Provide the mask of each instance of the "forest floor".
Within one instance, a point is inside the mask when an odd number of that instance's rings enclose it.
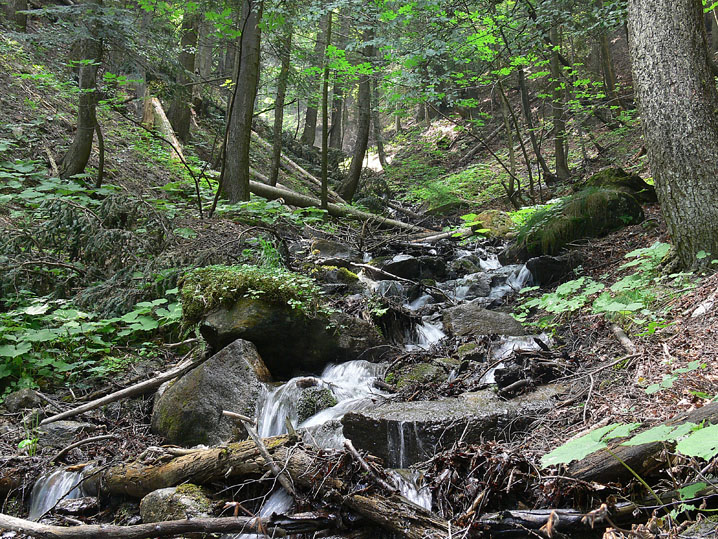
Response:
[[[53,279],[65,282],[65,297],[82,297],[85,291],[101,286],[83,305],[88,312],[95,301],[97,321],[128,313],[128,305],[164,296],[176,283],[183,268],[203,264],[255,262],[272,255],[290,240],[317,234],[343,241],[392,242],[392,232],[362,229],[348,221],[329,221],[310,211],[295,212],[272,202],[239,207],[222,204],[212,219],[198,216],[195,186],[179,164],[170,160],[165,148],[140,128],[109,112],[102,112],[107,150],[106,181],[140,213],[133,225],[125,228],[121,250],[140,245],[141,251],[118,259],[84,260],[77,277],[44,266],[39,279],[29,278],[20,284],[3,281],[3,310],[7,312],[36,304],[21,301],[23,294],[33,300],[53,294]],[[584,308],[554,316],[550,326],[544,326],[536,313],[527,321],[556,334],[557,350],[578,366],[562,380],[570,388],[557,406],[536,421],[529,436],[487,445],[491,454],[510,454],[534,467],[540,457],[579,433],[615,422],[657,424],[708,404],[718,392],[718,372],[709,367],[691,368],[692,361],[710,365],[718,350],[716,312],[712,310],[718,275],[684,275],[684,287],[659,296],[653,308],[660,314],[655,325],[637,324],[624,315],[609,317]],[[52,58],[0,35],[0,86],[8,90],[0,95],[0,163],[6,183],[0,189],[0,231],[13,237],[30,234],[41,241],[49,235],[41,222],[52,202],[65,196],[71,205],[81,203],[56,186],[38,189],[52,172],[62,148],[69,143],[74,121],[74,97],[61,81],[61,67]],[[461,213],[491,207],[510,209],[494,179],[503,173],[488,156],[479,154],[465,169],[450,169],[473,144],[469,136],[457,139],[451,126],[439,123],[418,138],[408,134],[393,137],[394,164],[384,175],[371,175],[405,204],[412,203],[414,211],[461,201],[450,218],[432,216],[422,223],[459,226]],[[81,367],[54,378],[35,373],[33,384],[43,396],[43,415],[120,388],[174,365],[192,345],[173,345],[194,335],[184,333],[174,324],[169,331],[137,333],[131,342],[115,343],[108,354],[91,351],[93,357],[105,356],[91,376]],[[148,396],[117,402],[82,416],[95,427],[85,436],[112,435],[112,441],[75,448],[62,459],[65,464],[128,461],[163,443],[148,427],[154,397]],[[647,221],[575,247],[582,261],[582,275],[611,286],[632,270],[625,268],[626,254],[668,239],[658,206],[648,206]],[[34,426],[23,411],[0,414],[0,479],[8,468],[23,479],[4,500],[1,512],[22,515],[31,486],[42,471],[55,465],[56,449],[24,450],[17,445],[34,437]],[[589,484],[580,492],[570,478],[551,483],[539,473],[526,475],[526,490],[544,491],[539,497],[565,507],[573,496],[585,509],[594,500],[606,500],[606,490],[619,496],[638,489],[638,480],[629,485]],[[583,173],[616,162],[639,171],[643,162],[635,159],[637,130],[616,138],[609,152],[587,165]],[[462,446],[434,458],[432,474],[437,477],[445,466],[453,467],[468,449]],[[474,468],[442,494],[452,504],[470,479],[486,469]],[[198,191],[205,210],[211,205],[215,184],[204,178]],[[661,480],[666,488],[691,474],[688,465]],[[157,250],[152,248],[152,227],[166,228],[165,238]],[[626,349],[613,332],[615,324],[626,330],[633,349]],[[77,188],[87,195],[87,212],[105,211],[92,201],[92,192]],[[513,478],[498,474],[494,480],[510,489]],[[671,378],[658,392],[647,393],[646,388]],[[125,517],[113,517],[116,524],[130,523],[132,511]],[[563,194],[570,186],[554,186],[553,194]],[[14,260],[0,258],[7,273]],[[56,249],[58,260],[67,253],[63,246]],[[97,166],[97,153],[92,153],[91,168]],[[555,293],[556,286],[534,293]],[[124,218],[130,219],[134,210],[123,210]],[[486,506],[500,508],[500,498]],[[693,316],[702,304],[706,314]],[[111,296],[130,302],[109,301]],[[266,158],[257,154],[255,164]],[[34,288],[34,295],[20,291]]]

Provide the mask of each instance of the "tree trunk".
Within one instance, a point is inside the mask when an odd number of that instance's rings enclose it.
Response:
[[[716,118],[718,99],[714,78],[707,63],[707,46],[701,0],[629,0],[628,30],[635,91],[638,99],[642,127],[648,158],[655,181],[658,197],[679,262],[688,269],[699,262],[695,255],[701,251],[714,255],[702,258],[707,262],[718,254],[718,205],[714,204],[718,188],[718,122]]]
[[[263,0],[244,0],[243,11],[242,34],[240,38],[240,59],[236,78],[235,97],[229,115],[225,169],[223,181],[223,190],[230,202],[246,201],[250,198],[249,181],[249,155],[253,114],[259,76],[260,50],[261,33],[259,25],[263,8]]]
[[[342,145],[343,131],[342,122],[344,103],[345,81],[335,76],[332,95],[331,131],[330,132],[329,147],[334,148],[341,149]],[[338,49],[345,49],[347,44],[350,18],[347,16],[342,16],[341,10],[338,16],[341,21],[337,43]]]
[[[382,129],[379,106],[379,96],[376,78],[373,78],[371,82],[371,110],[374,140],[377,146],[377,151],[380,163],[383,169],[386,169],[387,165],[387,161],[383,141]]]
[[[198,15],[194,12],[186,12],[183,19],[182,26],[181,51],[179,55],[180,70],[176,78],[177,86],[175,90],[173,99],[167,113],[168,118],[178,138],[184,142],[188,141],[189,137],[191,116],[190,102],[192,95],[192,88],[187,84],[192,81],[195,68],[195,53],[198,37]]]
[[[195,62],[195,70],[200,79],[203,83],[211,78],[213,61],[213,24],[203,17],[198,26],[197,51]],[[205,84],[197,84],[192,87],[192,99],[194,108],[197,113],[205,114],[207,110],[204,110],[206,106],[202,97],[202,89]]]
[[[11,19],[14,20],[16,26],[19,31],[23,32],[27,32],[27,15],[19,12],[24,11],[28,9],[28,0],[8,0],[8,5],[11,12]]]
[[[502,116],[504,125],[506,145],[509,152],[509,166],[511,173],[508,184],[509,188],[509,198],[513,199],[516,187],[514,177],[516,173],[516,161],[514,147],[510,113],[510,106],[506,97],[502,83],[499,81],[498,85],[502,107]]]
[[[570,175],[567,159],[567,147],[566,126],[564,116],[564,83],[561,74],[561,65],[559,59],[559,52],[557,48],[559,43],[559,34],[558,29],[555,25],[550,32],[550,38],[555,47],[552,51],[550,64],[553,82],[553,98],[552,103],[553,123],[554,145],[556,172],[556,176],[561,180],[567,179]]]
[[[270,180],[270,185],[275,186],[277,183],[281,161],[284,108],[290,66],[291,52],[291,45],[293,30],[293,24],[287,23],[284,29],[284,33],[279,43],[279,52],[281,55],[281,65],[280,72],[277,83],[277,93],[275,102],[274,119],[274,127],[272,153],[272,161],[269,178]]]
[[[80,56],[82,61],[79,66],[78,83],[80,91],[79,98],[77,129],[74,140],[63,158],[59,168],[61,178],[66,178],[83,173],[90,157],[96,122],[96,79],[102,53],[102,43],[100,39],[93,36],[82,38],[80,45]],[[94,4],[101,5],[99,0]]]
[[[316,137],[316,128],[318,113],[318,98],[313,92],[308,98],[304,129],[300,140],[302,144],[313,145]],[[314,58],[318,61],[317,66],[321,72],[324,63],[323,59],[327,41],[327,30],[328,16],[324,15],[320,20],[314,51]],[[311,91],[314,92],[319,85],[320,77],[314,77],[310,82]]]
[[[347,177],[338,190],[344,200],[351,202],[358,188],[369,137],[371,118],[371,100],[370,75],[365,75],[360,79],[359,86],[357,104],[358,120],[356,145]],[[364,58],[369,59],[374,56],[374,45],[366,45],[364,49]],[[373,40],[373,29],[367,29],[364,33],[364,41],[369,42]]]
[[[330,72],[329,65],[329,61],[325,49],[323,61],[324,65],[322,87],[322,122],[321,165],[321,209],[328,210],[328,148],[329,128],[328,93]],[[332,13],[331,10],[328,14],[326,37],[327,44],[331,42],[332,30]]]
[[[532,110],[531,112],[528,90],[525,79],[525,73],[521,67],[517,71],[523,113],[528,128],[530,141],[535,155],[540,167],[544,174],[544,177],[547,182],[555,178],[554,174],[551,171],[541,153],[535,133]]]

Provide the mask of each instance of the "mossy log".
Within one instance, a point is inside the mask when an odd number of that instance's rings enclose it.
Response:
[[[607,450],[602,450],[568,466],[567,475],[582,480],[600,482],[613,482],[631,478],[632,474],[627,465],[643,478],[651,477],[661,470],[668,468],[669,464],[661,456],[662,450],[666,447],[671,447],[675,444],[667,442],[658,442],[634,446],[622,446],[619,441]],[[699,424],[703,421],[714,424],[718,422],[718,401],[678,416],[665,424],[672,425],[677,425],[687,422]]]
[[[328,463],[309,448],[296,444],[287,436],[277,436],[263,441],[272,458],[285,469],[296,486],[315,492],[325,500],[344,505],[353,511],[389,531],[410,539],[426,539],[448,536],[448,523],[426,510],[396,494],[386,495],[378,491],[369,497],[353,493],[350,484],[341,478],[328,475]],[[260,476],[266,472],[267,464],[254,442],[246,441],[226,446],[202,450],[156,465],[147,465],[135,462],[117,465],[107,469],[100,474],[100,490],[106,494],[120,494],[139,498],[154,490],[177,485],[187,481],[197,484]]]

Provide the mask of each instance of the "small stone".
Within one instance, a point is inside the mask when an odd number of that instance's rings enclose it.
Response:
[[[171,487],[156,490],[146,495],[140,502],[140,514],[144,523],[159,522],[173,520],[180,520],[194,518],[201,518],[210,516],[211,502],[200,487],[192,484],[186,484],[176,487]]]
[[[29,388],[23,388],[7,395],[4,400],[4,404],[7,410],[11,413],[17,413],[24,409],[40,408],[42,401],[36,392]]]

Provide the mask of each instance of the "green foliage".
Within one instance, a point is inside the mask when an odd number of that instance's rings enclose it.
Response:
[[[626,258],[633,259],[621,266],[620,270],[633,269],[637,270],[622,277],[609,287],[602,283],[586,277],[581,277],[562,284],[555,290],[537,297],[529,297],[520,304],[516,312],[516,317],[520,320],[526,320],[530,311],[537,308],[554,315],[540,320],[538,325],[551,326],[556,324],[561,315],[574,312],[589,305],[594,314],[602,314],[611,320],[629,322],[638,326],[644,326],[647,333],[652,333],[665,324],[661,303],[687,291],[696,285],[690,281],[691,274],[675,274],[664,276],[660,274],[660,264],[671,247],[667,244],[658,242],[650,247],[635,250],[626,254]],[[538,290],[538,286],[521,290],[524,294]]]
[[[210,266],[193,270],[186,274],[181,281],[181,298],[185,321],[194,323],[200,320],[203,315],[220,306],[225,305],[244,297],[248,297],[280,304],[286,304],[306,315],[314,314],[320,311],[319,295],[320,291],[314,280],[304,275],[292,272],[282,268],[262,267],[246,265],[239,266]]]
[[[707,365],[696,360],[697,361],[691,361],[686,367],[673,370],[671,374],[665,375],[660,383],[649,385],[645,390],[647,394],[653,394],[665,389],[672,388],[674,383],[679,377],[679,375],[694,371],[698,369],[705,369]]]
[[[677,426],[660,425],[636,435],[625,441],[621,445],[632,446],[658,442],[669,442],[678,441],[676,448],[677,452],[686,456],[701,458],[708,461],[718,455],[718,425],[702,426],[688,422]],[[542,457],[541,464],[545,467],[558,464],[567,464],[575,460],[580,460],[597,451],[606,448],[611,439],[628,436],[630,432],[638,427],[641,423],[621,424],[616,423],[592,431],[583,436],[565,443]]]
[[[0,391],[8,392],[18,387],[31,387],[41,383],[58,383],[62,381],[80,381],[88,375],[103,376],[112,371],[112,366],[130,348],[130,354],[147,355],[158,346],[147,339],[160,336],[167,339],[180,335],[181,308],[176,298],[177,290],[170,290],[166,297],[136,304],[133,310],[120,317],[101,319],[95,314],[81,310],[67,300],[30,296],[12,309],[0,314]]]

